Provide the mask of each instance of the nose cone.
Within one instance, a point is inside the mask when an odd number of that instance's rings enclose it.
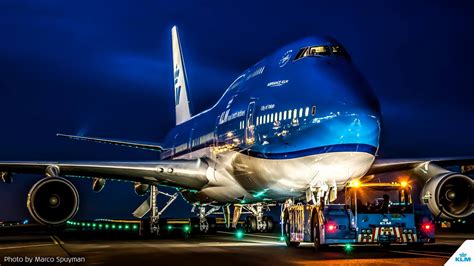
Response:
[[[317,137],[321,143],[330,143],[333,145],[358,145],[369,152],[374,154],[378,147],[381,124],[381,120],[380,107],[378,101],[369,85],[352,63],[340,60],[316,64],[316,70],[318,74],[314,76],[313,84],[319,84],[318,93],[312,97],[316,102],[317,111],[316,116],[313,120],[315,127],[320,132],[325,132]]]

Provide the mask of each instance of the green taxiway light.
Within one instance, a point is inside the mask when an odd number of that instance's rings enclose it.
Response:
[[[169,230],[171,230],[173,228],[172,225],[168,225],[167,228]]]
[[[125,230],[129,230],[130,228],[130,227],[127,223],[125,226]]]
[[[122,225],[118,225],[118,229],[120,229],[121,230],[123,226]]]
[[[98,225],[95,223],[93,223],[92,226],[95,227]]]
[[[113,229],[117,228],[116,227],[116,225],[114,224],[110,227]]]
[[[244,232],[241,230],[237,230],[235,233],[235,237],[238,239],[242,239],[244,236]]]
[[[185,225],[183,228],[184,232],[189,232],[191,228],[190,227],[189,225]]]
[[[104,226],[101,224],[99,224],[98,227],[101,228]]]
[[[87,223],[87,227],[90,227],[92,225],[89,223]]]
[[[135,230],[139,228],[138,227],[137,225],[133,225],[133,229]]]
[[[81,227],[82,225],[84,228],[85,224],[86,223],[81,223]]]
[[[348,243],[344,245],[344,249],[346,253],[347,253],[351,252],[353,248],[351,244],[349,243]]]
[[[279,240],[281,241],[285,241],[285,237],[284,236],[280,236]]]
[[[106,224],[105,227],[107,230],[109,228],[109,224]]]

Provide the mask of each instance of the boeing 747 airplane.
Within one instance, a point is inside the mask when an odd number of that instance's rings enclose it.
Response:
[[[73,218],[78,210],[79,196],[74,186],[67,178],[90,177],[94,191],[100,191],[108,180],[123,180],[133,182],[136,193],[142,195],[150,192],[150,197],[133,214],[141,219],[150,211],[150,231],[159,233],[159,217],[161,213],[156,206],[156,196],[163,194],[170,196],[169,205],[179,194],[198,209],[199,230],[208,231],[212,223],[208,216],[222,209],[229,226],[235,225],[243,211],[249,212],[248,227],[255,232],[273,229],[273,219],[263,214],[267,207],[280,203],[286,207],[297,203],[306,206],[322,206],[336,200],[338,193],[354,181],[364,182],[379,174],[404,171],[406,175],[422,184],[420,200],[427,205],[433,216],[454,219],[466,218],[473,214],[474,180],[467,175],[472,173],[474,158],[462,158],[381,160],[377,158],[382,122],[378,100],[342,45],[334,39],[314,36],[297,41],[279,49],[246,70],[232,82],[214,106],[198,114],[193,114],[190,109],[185,65],[177,28],[172,27],[172,39],[176,124],[161,144],[157,144],[58,134],[66,138],[112,144],[160,152],[161,160],[153,162],[0,162],[1,177],[4,183],[11,183],[13,174],[37,174],[43,177],[31,188],[28,198],[28,209],[36,221],[49,225],[60,225]],[[178,193],[169,195],[158,190],[159,186],[175,187]],[[460,166],[460,172],[447,171],[448,166]],[[235,212],[230,216],[230,206]]]

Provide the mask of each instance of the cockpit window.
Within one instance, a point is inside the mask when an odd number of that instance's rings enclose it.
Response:
[[[330,55],[330,47],[326,46],[312,46],[314,47],[309,47],[305,53],[305,56],[319,56]]]
[[[297,60],[302,58],[311,56],[311,57],[332,56],[330,55],[338,56],[342,56],[346,58],[348,58],[348,56],[344,49],[339,45],[327,46],[322,45],[318,46],[315,46],[305,47],[300,50],[296,56],[294,60]]]
[[[335,45],[337,46],[332,46],[332,54],[336,55],[343,56],[347,57],[347,53],[346,52],[341,46]]]

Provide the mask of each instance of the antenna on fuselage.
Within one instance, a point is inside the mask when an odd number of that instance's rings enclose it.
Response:
[[[190,107],[190,103],[188,99],[187,80],[185,68],[184,60],[178,33],[177,27],[173,26],[172,31],[172,40],[173,62],[174,89],[175,102],[176,120],[176,126],[187,121],[191,118]]]

